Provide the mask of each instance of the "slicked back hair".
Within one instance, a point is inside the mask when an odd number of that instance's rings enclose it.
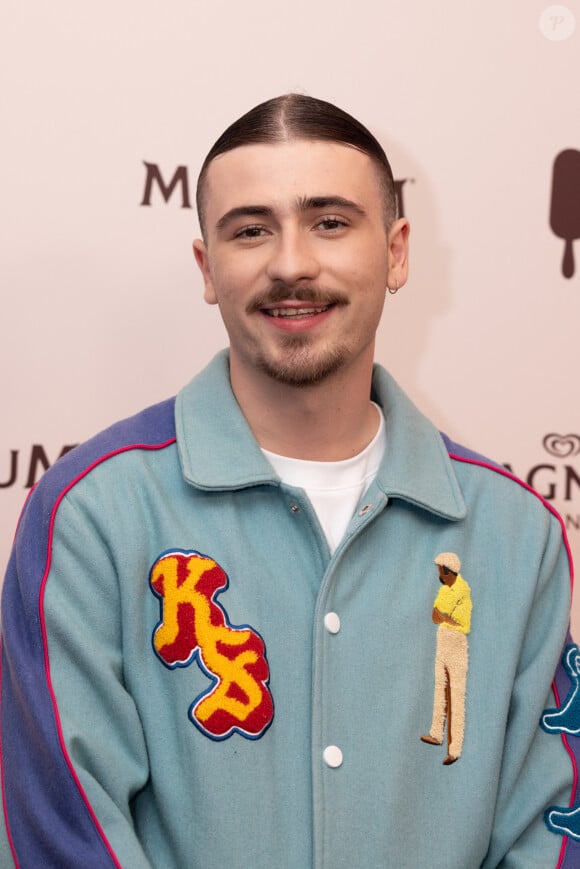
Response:
[[[397,215],[397,202],[392,170],[382,146],[366,127],[348,113],[328,102],[298,93],[290,93],[269,100],[256,106],[230,125],[217,140],[204,160],[197,183],[196,199],[199,222],[203,237],[206,238],[205,215],[206,176],[210,164],[218,156],[242,146],[256,144],[273,144],[297,140],[323,141],[348,145],[368,155],[379,172],[384,200],[385,222],[388,228]]]

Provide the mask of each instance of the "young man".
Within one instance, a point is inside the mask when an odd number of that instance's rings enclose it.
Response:
[[[360,123],[329,103],[289,94],[261,105],[233,124],[211,149],[199,179],[198,202],[203,238],[193,244],[209,303],[219,305],[231,345],[173,399],[124,421],[66,456],[46,474],[24,510],[3,594],[3,775],[7,838],[3,865],[34,867],[294,869],[349,867],[568,867],[578,864],[579,844],[561,834],[574,823],[573,760],[554,711],[565,702],[571,679],[558,665],[565,644],[571,572],[560,523],[545,503],[509,475],[440,435],[373,359],[374,340],[387,289],[396,292],[407,280],[408,222],[397,218],[392,173],[380,145]],[[433,710],[433,562],[442,553],[463,564],[473,606],[463,670],[461,750],[445,765],[445,753],[421,740]],[[550,727],[538,725],[547,706]]]

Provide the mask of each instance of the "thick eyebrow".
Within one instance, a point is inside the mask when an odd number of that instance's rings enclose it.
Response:
[[[366,216],[366,211],[356,202],[337,195],[325,196],[301,197],[297,200],[298,210],[302,212],[313,210],[322,210],[330,208],[346,209],[353,212],[362,217]],[[274,209],[264,205],[241,205],[228,210],[217,222],[215,226],[217,232],[221,232],[233,221],[240,217],[273,217]]]
[[[319,210],[330,208],[346,209],[364,217],[367,213],[361,205],[353,201],[337,195],[328,196],[301,197],[298,201],[300,211]]]
[[[224,214],[216,223],[216,230],[219,232],[226,228],[228,224],[239,217],[250,217],[254,216],[271,217],[273,214],[273,209],[267,206],[255,205],[242,205],[231,209]]]

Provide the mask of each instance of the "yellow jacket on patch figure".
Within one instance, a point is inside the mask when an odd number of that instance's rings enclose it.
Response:
[[[448,752],[442,764],[449,766],[461,756],[465,729],[465,698],[468,664],[468,646],[467,635],[470,631],[472,606],[470,587],[460,574],[461,561],[454,552],[442,552],[435,559],[442,585],[435,600],[432,615],[433,622],[438,625],[435,665],[435,685],[432,722],[429,735],[420,737],[423,742],[434,745],[442,745],[445,726],[447,722]]]
[[[447,626],[464,634],[469,634],[471,626],[471,616],[472,608],[471,593],[469,585],[461,575],[457,574],[455,581],[452,586],[443,585],[436,598],[434,608],[438,610],[440,614],[449,618],[449,622],[446,622]]]

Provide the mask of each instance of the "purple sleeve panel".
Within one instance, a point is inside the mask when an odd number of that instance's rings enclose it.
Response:
[[[59,713],[52,688],[43,610],[43,595],[51,564],[53,527],[58,508],[65,495],[92,470],[115,455],[130,450],[160,450],[175,443],[174,399],[170,399],[110,428],[67,454],[48,470],[26,503],[20,520],[2,594],[2,659],[1,680],[2,792],[5,821],[15,866],[27,869],[42,867],[82,867],[88,869],[120,866],[88,801],[67,753],[60,725]]]
[[[571,799],[567,807],[551,806],[546,812],[546,824],[551,831],[563,835],[563,842],[557,869],[574,869],[580,866],[580,785],[578,773],[580,753],[580,731],[578,713],[573,709],[578,695],[578,669],[569,669],[570,651],[577,648],[568,634],[566,646],[554,678],[553,688],[557,710],[554,710],[555,715],[559,715],[565,725],[552,732],[560,732],[563,743],[571,759],[574,775]],[[548,710],[543,717],[543,723],[549,714]],[[568,721],[573,721],[572,726],[566,723],[565,715]]]
[[[578,773],[580,756],[580,655],[569,634],[568,639],[553,679],[552,686],[557,709],[547,711],[542,718],[542,727],[549,732],[559,733],[572,765],[573,782],[570,800],[567,807],[552,806],[546,810],[545,819],[548,829],[553,833],[562,835],[562,845],[556,869],[572,869],[580,867],[580,786]],[[567,553],[570,573],[570,593],[572,594],[574,579],[573,559],[564,523],[557,510],[531,487],[502,466],[454,442],[442,433],[449,456],[452,460],[478,466],[500,474],[532,493],[558,521],[561,527],[563,542]],[[549,730],[544,721],[550,717],[559,721],[559,725],[554,724]]]

